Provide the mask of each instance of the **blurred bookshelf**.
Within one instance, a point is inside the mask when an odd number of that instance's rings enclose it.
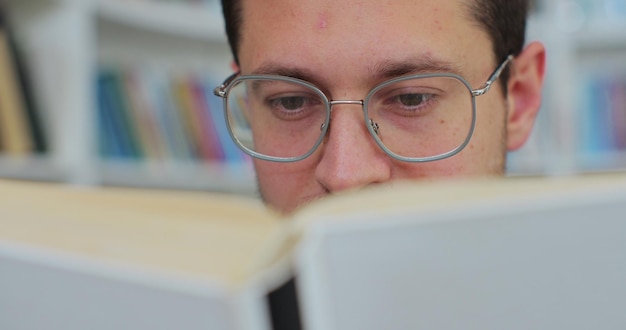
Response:
[[[32,84],[27,89],[33,94],[22,97],[31,101],[42,127],[37,133],[44,137],[45,147],[38,151],[31,145],[12,151],[0,142],[0,176],[9,178],[66,182],[79,185],[113,185],[154,188],[204,190],[254,195],[256,188],[251,162],[231,142],[221,124],[216,123],[224,120],[219,99],[212,95],[212,90],[229,72],[231,58],[223,29],[219,1],[180,0],[4,0],[3,12],[12,37],[16,42],[16,57],[23,61]]]
[[[626,169],[626,32],[626,0],[537,0],[528,27],[528,40],[538,40],[544,43],[547,49],[547,71],[543,104],[533,133],[528,143],[520,150],[509,155],[508,171],[513,175],[564,175],[583,172],[617,171]]]
[[[5,39],[3,60],[22,61],[22,69],[12,73],[9,81],[29,92],[23,95],[23,117],[1,111],[0,144],[0,177],[64,182],[81,185],[122,185],[153,188],[192,189],[250,194],[257,192],[251,162],[235,148],[223,129],[219,100],[209,93],[229,73],[230,57],[218,1],[182,0],[4,0],[1,27]],[[540,40],[548,50],[546,83],[542,108],[531,138],[521,150],[511,153],[507,164],[510,175],[558,175],[592,171],[626,170],[626,32],[626,0],[535,0],[528,26],[528,40]],[[19,130],[10,134],[5,125],[12,120]],[[0,70],[0,80],[9,76]]]

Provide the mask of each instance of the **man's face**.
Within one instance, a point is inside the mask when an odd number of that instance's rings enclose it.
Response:
[[[243,0],[243,22],[239,52],[241,74],[266,73],[270,70],[306,73],[306,79],[316,84],[332,100],[362,100],[371,89],[381,82],[380,68],[418,66],[424,62],[449,63],[475,88],[481,87],[497,66],[489,37],[470,17],[470,13],[461,0],[397,0],[393,1],[321,0],[275,0],[270,3],[263,1]],[[269,205],[283,211],[291,211],[306,202],[331,193],[396,179],[425,178],[477,175],[499,175],[503,173],[506,148],[506,126],[507,110],[500,84],[496,84],[490,93],[476,98],[477,113],[476,130],[469,144],[459,154],[443,160],[419,164],[402,162],[391,158],[376,144],[365,125],[361,106],[349,104],[333,105],[329,131],[324,142],[313,155],[299,162],[283,163],[254,160],[261,194]]]

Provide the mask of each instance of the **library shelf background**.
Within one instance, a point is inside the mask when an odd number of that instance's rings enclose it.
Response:
[[[230,55],[224,33],[219,3],[215,1],[149,1],[93,0],[85,1],[63,0],[6,1],[6,11],[34,81],[33,90],[39,105],[49,147],[45,154],[15,156],[5,153],[0,160],[0,176],[16,178],[59,181],[82,185],[119,185],[158,188],[204,190],[253,195],[256,189],[250,162],[229,140],[217,122],[222,121],[219,100],[208,92],[230,71]]]
[[[0,151],[0,176],[21,179],[58,181],[82,185],[118,185],[157,188],[203,190],[248,194],[254,194],[256,189],[250,161],[237,151],[224,134],[219,101],[205,92],[229,73],[231,58],[223,28],[219,1],[93,0],[10,0],[4,2],[7,19],[31,81],[30,92],[39,116],[46,147],[45,151],[17,154]],[[626,5],[621,0],[535,0],[528,28],[528,40],[539,40],[547,46],[548,62],[544,102],[534,132],[526,146],[510,155],[507,166],[511,176],[571,174],[581,172],[626,169],[626,54]]]
[[[622,0],[536,0],[535,10],[528,25],[528,40],[538,40],[544,43],[547,49],[547,72],[543,103],[535,130],[529,142],[521,151],[510,154],[509,170],[515,174],[536,174],[559,175],[587,172],[624,170],[626,166],[626,63],[626,14],[626,2]]]

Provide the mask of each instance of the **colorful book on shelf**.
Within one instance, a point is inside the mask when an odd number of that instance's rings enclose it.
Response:
[[[98,75],[95,80],[95,93],[97,101],[97,117],[96,115],[97,125],[98,155],[103,158],[114,158],[122,154],[121,142],[119,140],[120,136],[115,133],[115,125],[111,113],[112,112],[110,102],[105,88],[105,84],[101,76]]]
[[[137,82],[137,92],[145,101],[154,125],[155,132],[157,139],[156,143],[160,151],[163,156],[163,160],[168,160],[173,158],[173,151],[175,147],[173,133],[168,125],[166,116],[163,112],[163,107],[161,106],[157,96],[158,94],[155,89],[153,69],[144,67],[145,68],[136,68],[135,71]]]
[[[171,84],[169,75],[156,71],[149,72],[148,81],[153,97],[155,97],[155,103],[161,121],[167,132],[168,144],[171,147],[169,151],[172,158],[176,160],[188,161],[193,159],[193,156],[189,140],[182,122],[172,94]]]
[[[123,79],[120,72],[117,69],[101,67],[99,71],[98,76],[98,92],[102,94],[99,97],[105,98],[99,104],[107,106],[99,111],[103,112],[101,117],[107,117],[109,124],[105,127],[111,129],[110,135],[114,140],[118,142],[118,154],[110,155],[126,159],[139,159],[144,155],[137,135],[136,124],[130,115],[130,109],[128,103],[128,99],[123,84]]]
[[[226,125],[226,120],[223,108],[222,99],[215,96],[213,92],[215,86],[219,86],[211,79],[204,79],[201,83],[203,87],[205,97],[208,102],[208,107],[209,113],[212,117],[214,123],[216,123],[215,128],[224,153],[224,158],[226,162],[240,163],[248,160],[248,158],[236,145],[233,141]]]
[[[176,75],[171,77],[171,83],[172,95],[174,100],[175,108],[178,114],[190,148],[192,157],[198,160],[202,159],[206,156],[202,144],[202,138],[200,120],[193,108],[193,100],[190,87],[188,81],[190,75],[184,74],[186,75]]]
[[[204,160],[211,161],[223,160],[225,156],[220,141],[217,131],[216,125],[225,125],[225,123],[217,123],[213,121],[213,116],[208,112],[210,111],[209,102],[206,98],[204,92],[204,88],[198,78],[194,77],[189,83],[190,92],[193,99],[192,104],[193,110],[199,119],[200,127],[200,136],[202,149],[205,156]]]
[[[400,182],[339,194],[311,203],[293,214],[280,216],[264,207],[259,200],[229,195],[111,189],[80,189],[47,184],[2,182],[0,186],[0,329],[192,329],[238,330],[303,329],[316,330],[351,329],[482,329],[622,329],[626,322],[626,253],[626,173],[597,176],[520,179],[481,179],[458,181]]]
[[[129,102],[129,107],[135,126],[134,128],[137,132],[142,150],[144,151],[144,159],[148,160],[159,161],[164,160],[166,156],[165,145],[163,134],[159,128],[153,104],[147,96],[138,70],[130,69],[123,72],[123,82]]]

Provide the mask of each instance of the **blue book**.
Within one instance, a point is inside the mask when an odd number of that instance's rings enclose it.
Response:
[[[97,130],[97,134],[98,154],[101,158],[114,157],[120,152],[118,143],[116,140],[115,134],[113,134],[113,125],[112,118],[110,118],[110,106],[108,100],[104,94],[105,92],[103,78],[99,75],[95,78],[95,85],[97,101],[96,109],[97,115],[97,120],[96,124]]]
[[[130,158],[133,154],[133,148],[130,141],[129,133],[126,128],[124,120],[121,116],[119,105],[116,100],[120,97],[116,89],[112,72],[106,69],[101,69],[98,74],[99,96],[101,107],[100,109],[103,113],[101,117],[106,120],[106,128],[108,132],[108,138],[115,146],[111,148],[112,154],[108,154],[113,158]]]

